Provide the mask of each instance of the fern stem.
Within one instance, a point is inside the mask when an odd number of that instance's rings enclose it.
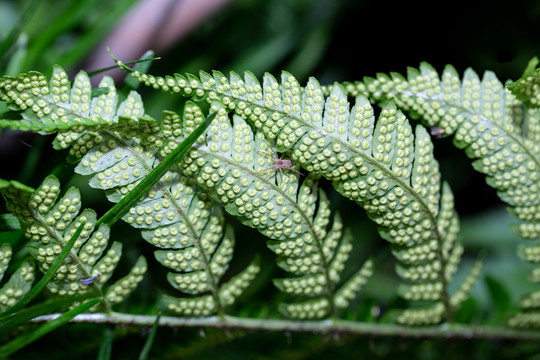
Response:
[[[261,319],[227,316],[221,317],[185,318],[162,316],[159,320],[159,325],[165,327],[206,327],[220,329],[228,329],[258,331],[289,332],[344,335],[370,336],[433,339],[496,340],[540,341],[540,332],[528,330],[518,330],[502,326],[482,326],[447,323],[435,326],[412,327],[388,323],[376,323],[349,321],[344,320],[304,321],[273,319]],[[155,315],[134,315],[122,313],[111,313],[110,315],[100,314],[82,314],[75,317],[69,322],[76,323],[97,323],[140,326],[146,327],[151,326],[155,323],[156,319]],[[35,318],[32,322],[44,322],[53,320],[62,314],[52,314]]]

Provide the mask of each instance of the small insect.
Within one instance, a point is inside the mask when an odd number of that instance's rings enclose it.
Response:
[[[446,137],[448,135],[445,135],[445,130],[434,126],[432,127],[430,127],[430,134],[436,138],[439,139]]]
[[[87,285],[93,283],[100,275],[98,272],[97,274],[89,278],[84,279],[80,279],[80,283]]]
[[[283,169],[289,170],[294,172],[300,174],[300,172],[294,169],[294,165],[290,159],[284,159],[280,157],[278,158],[276,153],[272,154],[269,154],[262,151],[258,151],[256,152],[260,154],[271,158],[273,162],[273,164],[269,168],[261,170],[257,173],[262,173],[271,170],[275,173],[277,171],[279,171],[282,177],[284,176]],[[268,175],[271,176],[272,174]]]

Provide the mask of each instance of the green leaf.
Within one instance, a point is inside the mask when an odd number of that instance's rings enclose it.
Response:
[[[16,305],[17,301],[21,301],[27,296],[29,291],[31,288],[35,278],[35,264],[32,260],[27,259],[19,266],[4,285],[0,289],[0,310],[4,311],[8,311],[10,306]],[[3,257],[2,263],[6,260],[10,261],[7,255],[12,252],[8,244],[4,244],[0,249],[0,258]],[[7,269],[7,262],[5,266]],[[1,272],[4,269],[0,269]]]
[[[540,61],[537,57],[533,57],[529,62],[521,78],[514,82],[507,84],[507,88],[521,101],[522,101],[530,107],[539,107],[540,92],[538,90],[538,86],[540,83],[540,69],[536,68]]]
[[[61,297],[56,297],[28,307],[21,309],[16,312],[8,313],[0,317],[0,335],[37,317],[50,314],[67,308],[73,305],[97,296],[97,291],[92,291],[83,294]]]
[[[381,74],[374,78],[365,78],[363,83],[348,84],[346,89],[367,93],[371,98],[382,102],[392,99],[403,109],[415,114],[431,127],[435,127],[436,135],[452,135],[455,146],[464,150],[469,157],[475,159],[472,164],[476,170],[486,175],[486,182],[497,190],[498,197],[508,205],[508,211],[521,222],[511,225],[511,230],[524,239],[540,240],[540,189],[537,182],[540,177],[540,115],[538,95],[539,69],[535,69],[539,60],[533,58],[521,79],[505,88],[492,71],[486,71],[482,78],[471,69],[466,69],[462,80],[453,67],[447,66],[440,75],[428,63],[422,63],[419,69],[408,69],[407,78],[394,74],[390,76]],[[528,326],[538,322],[538,314],[533,315],[531,309],[540,307],[537,290],[523,298],[521,305],[528,313],[516,316],[510,323],[519,326]],[[519,256],[531,263],[538,263],[539,244],[518,246]],[[533,273],[540,273],[536,268]]]
[[[12,252],[10,244],[6,243],[5,243],[0,246],[0,280],[2,280],[6,270],[8,267],[12,256]]]
[[[30,296],[35,296],[46,283],[50,291],[63,296],[96,289],[100,291],[111,276],[120,259],[122,251],[122,245],[116,241],[109,247],[110,230],[105,223],[96,228],[96,213],[88,208],[80,212],[81,200],[78,189],[72,187],[59,199],[61,188],[58,179],[49,175],[38,188],[34,190],[15,181],[0,181],[0,190],[6,201],[7,209],[18,217],[25,236],[30,239],[29,252],[36,259],[41,270],[46,273],[54,264],[55,270],[46,276]],[[144,259],[140,259],[131,273],[126,279],[126,286],[117,286],[118,290],[110,299],[121,300],[141,280],[146,268]],[[67,243],[72,246],[71,250],[66,250]],[[107,309],[111,304],[105,301],[104,305]],[[109,289],[113,295],[115,290]],[[60,261],[56,260],[61,255]]]
[[[214,101],[210,109],[219,114],[210,127],[204,141],[185,158],[184,173],[194,178],[198,185],[209,191],[213,198],[222,203],[226,211],[237,217],[245,224],[255,228],[270,239],[268,245],[278,256],[278,265],[297,277],[276,280],[275,284],[283,291],[295,297],[318,297],[315,301],[321,305],[316,311],[307,310],[310,306],[300,302],[291,306],[285,305],[279,307],[287,317],[302,318],[336,316],[335,287],[339,281],[344,263],[352,249],[350,235],[344,235],[340,217],[336,214],[330,227],[331,213],[328,200],[323,191],[318,190],[314,177],[308,176],[300,183],[300,173],[292,166],[278,167],[284,162],[277,158],[276,151],[264,138],[261,132],[254,134],[246,122],[235,115],[231,123],[222,104]],[[188,102],[184,111],[186,116],[199,118],[203,112],[195,104]]]
[[[33,0],[26,6],[25,10],[16,25],[4,39],[0,44],[0,71],[4,66],[7,61],[7,55],[9,54],[10,50],[20,37],[22,30],[27,23],[35,12],[36,9],[39,2],[38,0]]]
[[[391,98],[404,110],[413,112],[420,116],[425,123],[438,129],[446,136],[454,134],[454,144],[459,148],[464,148],[467,155],[475,160],[472,165],[476,170],[485,174],[487,183],[496,188],[500,198],[509,205],[509,210],[522,222],[514,227],[521,237],[535,239],[540,237],[540,225],[538,217],[540,210],[537,181],[540,176],[540,151],[537,145],[540,140],[540,113],[535,109],[524,109],[522,104],[503,85],[492,72],[486,72],[482,79],[471,69],[466,70],[462,80],[454,68],[448,65],[440,76],[429,64],[422,63],[419,70],[409,69],[408,77],[379,75],[376,79],[366,78],[365,83],[355,83],[353,87],[363,88],[373,99],[383,102]]]
[[[143,277],[147,270],[147,264],[146,260],[144,256],[139,256],[139,257],[135,264],[127,275],[121,278],[114,283],[110,285],[105,295],[105,299],[112,305],[120,303],[124,301],[129,295],[137,286],[141,281]]]
[[[100,360],[110,360],[111,358],[112,348],[114,337],[114,328],[110,326],[106,326],[100,346],[97,359]]]

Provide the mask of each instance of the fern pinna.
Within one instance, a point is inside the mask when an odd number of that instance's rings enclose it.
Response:
[[[398,261],[397,272],[409,283],[402,288],[403,296],[418,305],[403,311],[398,318],[399,322],[411,324],[437,323],[450,318],[470,289],[480,270],[480,263],[476,264],[457,292],[451,295],[447,289],[461,257],[462,248],[456,241],[459,230],[459,222],[453,207],[453,198],[448,185],[441,186],[437,163],[433,157],[431,141],[425,129],[417,126],[415,136],[407,120],[391,103],[384,108],[376,125],[373,109],[365,97],[359,96],[351,109],[343,87],[336,85],[328,97],[324,97],[323,88],[312,78],[303,89],[293,76],[284,72],[280,83],[270,74],[265,75],[262,86],[251,73],[246,72],[243,78],[232,72],[229,78],[216,71],[213,75],[201,72],[199,77],[191,75],[160,78],[133,71],[117,62],[146,85],[191,97],[204,98],[212,104],[219,100],[225,109],[233,111],[236,117],[246,119],[263,133],[282,152],[289,152],[293,161],[312,173],[332,180],[337,190],[366,209],[370,217],[380,225],[382,236],[393,244],[393,252]]]
[[[520,237],[533,240],[540,238],[540,114],[538,109],[536,88],[538,73],[533,62],[520,80],[505,87],[492,72],[486,72],[482,79],[471,69],[466,70],[462,80],[453,66],[447,66],[440,76],[428,63],[422,63],[419,69],[408,68],[407,79],[396,72],[390,75],[380,74],[375,78],[365,78],[363,82],[343,84],[349,95],[364,93],[375,101],[384,102],[391,98],[401,108],[422,120],[440,135],[447,136],[453,135],[453,140],[456,147],[464,149],[467,155],[474,159],[472,167],[486,175],[487,183],[497,189],[498,196],[509,205],[508,210],[521,221],[512,227]],[[510,324],[519,327],[540,326],[538,309],[540,309],[539,290],[523,297],[520,304],[525,311],[510,319]],[[520,246],[519,251],[522,258],[531,263],[538,263],[538,244]],[[537,268],[530,274],[534,282],[540,282],[539,272]]]
[[[30,289],[35,279],[35,266],[32,260],[28,259],[22,263],[2,286],[0,289],[0,314],[19,301]],[[7,269],[12,259],[13,253],[11,245],[7,243],[5,243],[0,246],[0,282],[4,277]]]
[[[220,201],[229,213],[236,216],[245,224],[257,229],[270,239],[269,246],[279,257],[278,264],[284,269],[298,277],[275,280],[277,287],[288,294],[313,298],[303,301],[283,304],[280,309],[286,316],[294,318],[321,318],[330,315],[335,316],[338,308],[344,308],[360,289],[370,274],[372,265],[370,260],[336,292],[336,286],[340,279],[340,275],[351,249],[351,234],[343,232],[340,216],[334,215],[331,229],[327,229],[331,219],[328,200],[323,192],[318,190],[314,178],[308,177],[300,183],[300,174],[296,171],[267,172],[273,164],[273,159],[268,156],[273,150],[260,132],[255,134],[242,118],[234,117],[232,126],[223,104],[216,102],[211,106],[218,114],[201,145],[184,160],[184,173],[195,178],[198,184],[209,191],[216,200]],[[194,103],[187,103],[184,116],[202,119],[203,113]]]
[[[112,275],[121,257],[122,245],[117,242],[109,245],[109,227],[103,223],[96,229],[96,214],[93,210],[85,209],[79,215],[81,200],[78,189],[71,187],[60,199],[61,183],[53,176],[48,176],[38,189],[34,190],[15,181],[9,182],[3,180],[0,184],[0,189],[10,212],[17,216],[26,237],[30,240],[29,251],[43,272],[47,271],[67,243],[75,233],[78,227],[83,224],[83,228],[67,258],[47,286],[51,292],[61,295],[71,295],[85,292],[93,288],[104,295],[104,309],[109,311],[111,306],[124,300],[142,279],[146,269],[146,260],[141,255],[128,275],[118,280],[104,291],[102,289]]]
[[[144,107],[139,95],[132,91],[121,103],[111,78],[104,77],[97,90],[92,91],[88,76],[81,71],[71,85],[64,70],[55,66],[50,83],[43,75],[36,73],[23,74],[16,78],[6,77],[0,85],[0,96],[23,111],[23,121],[5,121],[3,126],[20,127],[46,133],[58,132],[53,145],[58,149],[69,148],[69,160],[79,163],[74,170],[83,175],[92,175],[89,181],[90,186],[104,190],[110,202],[118,202],[127,194],[185,137],[193,130],[194,121],[181,119],[166,111],[161,122],[144,116]],[[220,284],[219,280],[225,272],[232,257],[234,238],[232,231],[225,228],[222,214],[204,194],[197,194],[189,180],[174,167],[154,185],[124,217],[125,221],[142,232],[143,238],[160,249],[155,252],[156,259],[172,271],[167,278],[174,288],[186,293],[199,295],[191,297],[163,296],[164,306],[172,312],[190,316],[205,316],[217,313],[223,315],[223,306],[231,304],[260,269],[256,260],[242,272],[225,284]]]

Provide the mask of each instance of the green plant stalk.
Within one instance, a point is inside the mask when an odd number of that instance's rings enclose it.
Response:
[[[192,145],[197,140],[199,136],[203,134],[216,115],[216,113],[212,113],[180,144],[155,168],[130,192],[97,221],[96,227],[103,223],[111,226],[128,212],[130,208],[134,206],[140,198],[146,194],[150,188],[160,180],[171,167],[178,163],[183,156],[188,152]]]
[[[519,340],[540,341],[540,332],[532,330],[518,330],[504,326],[470,325],[447,323],[435,326],[412,327],[390,323],[372,323],[341,320],[305,321],[270,319],[241,318],[227,315],[223,317],[185,318],[166,316],[160,318],[158,325],[168,327],[206,327],[220,329],[285,332],[318,333],[369,336],[433,339],[497,340]],[[97,323],[140,326],[152,326],[156,320],[156,315],[135,315],[120,313],[112,313],[108,315],[102,314],[84,314],[71,319],[72,323]],[[35,323],[53,320],[59,315],[50,315],[34,319]]]
[[[59,327],[65,324],[77,315],[87,310],[102,301],[102,298],[94,298],[80,305],[75,308],[64,313],[35,330],[29,333],[27,333],[18,337],[14,340],[6,344],[0,348],[0,357],[4,357],[10,355]]]

